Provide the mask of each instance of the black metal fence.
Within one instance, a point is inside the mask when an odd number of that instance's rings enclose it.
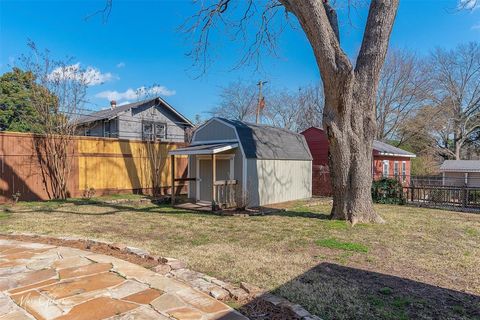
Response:
[[[407,178],[396,176],[387,178],[396,180],[401,183],[403,192],[396,193],[399,197],[398,201],[390,201],[390,203],[403,203],[420,206],[428,207],[443,208],[458,211],[480,212],[480,188],[475,181],[474,186],[466,186],[464,178],[450,178],[447,180],[441,176],[407,176]]]
[[[421,206],[438,207],[462,211],[480,211],[480,188],[459,187],[441,186],[412,186],[404,188],[404,196],[407,203]]]

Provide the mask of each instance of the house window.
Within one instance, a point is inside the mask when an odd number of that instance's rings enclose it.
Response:
[[[156,139],[165,139],[166,137],[166,124],[164,123],[155,123],[155,135]]]
[[[143,136],[143,140],[156,140],[165,139],[167,135],[167,127],[165,123],[154,122],[150,121],[144,121],[143,124],[143,131],[142,129]]]
[[[388,177],[389,173],[389,161],[387,160],[383,160],[383,164],[382,173],[383,177]]]
[[[394,161],[394,176],[397,177],[399,176],[399,165],[398,161]]]
[[[111,132],[110,131],[110,121],[104,121],[104,129],[103,136],[106,137],[110,137]]]
[[[406,177],[407,173],[406,170],[406,161],[402,161],[402,175],[403,181],[406,181]]]

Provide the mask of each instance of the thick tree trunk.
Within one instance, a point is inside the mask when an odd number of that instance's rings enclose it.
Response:
[[[381,69],[384,63],[391,31],[398,7],[399,0],[371,0],[363,41],[354,67],[340,46],[335,16],[332,7],[322,5],[326,1],[314,0],[280,0],[287,10],[295,14],[307,36],[314,52],[324,86],[325,102],[323,122],[330,143],[329,159],[333,189],[333,206],[331,214],[332,219],[348,220],[353,223],[372,222],[383,222],[382,218],[374,211],[371,196],[372,145],[376,130],[375,100]]]
[[[324,111],[324,125],[329,141],[329,165],[331,174],[333,191],[333,205],[331,215],[332,219],[347,220],[353,224],[360,223],[380,223],[384,221],[373,209],[371,193],[372,175],[372,144],[375,134],[375,115],[373,107],[374,102],[371,97],[360,97],[361,93],[356,90],[359,86],[355,83],[352,90],[345,89],[339,91],[343,92],[343,98],[339,100],[326,97],[326,103]],[[342,116],[338,115],[337,110],[345,110]],[[356,82],[352,78],[349,82]],[[332,117],[332,113],[337,115]]]
[[[461,146],[460,142],[457,141],[455,144],[455,160],[461,160]]]

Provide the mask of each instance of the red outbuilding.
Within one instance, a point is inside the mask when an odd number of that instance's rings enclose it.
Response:
[[[415,157],[415,154],[406,151],[383,142],[378,141],[374,141],[373,146],[372,178],[375,180],[384,177],[398,178],[404,185],[408,185],[410,181],[410,177],[411,159]],[[300,133],[304,135],[313,158],[312,167],[312,194],[319,196],[327,196],[331,195],[331,186],[328,167],[328,153],[329,143],[326,134],[322,128],[312,127]]]

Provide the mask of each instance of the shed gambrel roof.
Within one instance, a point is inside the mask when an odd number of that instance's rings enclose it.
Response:
[[[234,120],[230,120],[223,118],[213,118],[212,121],[216,119],[235,128],[246,158],[254,158],[262,160],[313,160],[309,148],[303,135],[284,129],[265,125],[255,124]]]
[[[445,160],[441,166],[440,167],[440,171],[443,172],[480,172],[480,160]]]
[[[123,105],[98,111],[87,115],[81,116],[74,120],[77,125],[88,123],[95,121],[102,120],[109,120],[117,117],[120,113],[146,105],[151,104],[153,105],[160,104],[175,115],[180,121],[179,122],[184,125],[189,127],[193,126],[190,120],[184,116],[176,110],[164,100],[160,97],[156,97],[151,99]]]

